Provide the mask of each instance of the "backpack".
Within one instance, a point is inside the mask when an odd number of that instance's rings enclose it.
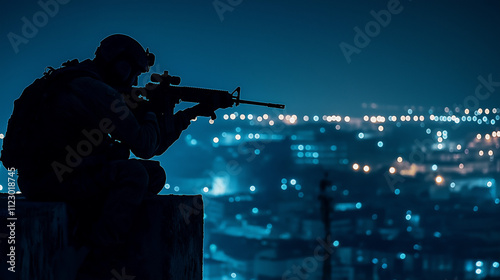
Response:
[[[44,143],[44,129],[48,124],[47,114],[49,113],[51,101],[66,88],[69,82],[73,79],[79,77],[99,77],[95,73],[83,67],[78,67],[80,63],[76,59],[62,64],[62,67],[56,69],[49,67],[42,77],[37,79],[30,85],[24,89],[21,95],[14,103],[14,110],[8,122],[8,126],[3,141],[3,145],[0,160],[7,169],[14,167],[14,168],[22,171],[31,172],[41,168],[49,166],[53,150],[48,148],[46,149],[40,147],[50,147],[52,143]]]

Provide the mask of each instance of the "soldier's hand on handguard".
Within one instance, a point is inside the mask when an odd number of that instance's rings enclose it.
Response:
[[[211,100],[207,102],[203,102],[197,105],[192,108],[196,115],[198,116],[202,116],[211,117],[212,121],[216,119],[216,116],[215,111],[218,109],[228,108],[233,106],[234,102],[233,97],[229,94],[225,95],[220,95],[214,96]]]
[[[193,113],[197,116],[202,116],[209,117],[213,120],[217,119],[216,118],[216,116],[215,112],[217,109],[218,108],[214,108],[212,104],[202,103],[201,103],[191,108]]]

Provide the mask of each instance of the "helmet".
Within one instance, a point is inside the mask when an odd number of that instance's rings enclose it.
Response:
[[[147,72],[154,63],[155,58],[154,54],[150,53],[148,49],[144,50],[142,46],[134,39],[126,35],[120,34],[115,34],[107,37],[100,42],[100,44],[95,53],[96,59],[106,64],[116,61],[120,59],[124,59],[131,63],[131,65],[135,67],[142,72]]]

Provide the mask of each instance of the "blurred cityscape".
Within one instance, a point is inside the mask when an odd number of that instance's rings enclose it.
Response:
[[[371,279],[376,280],[451,279],[500,279],[500,192],[497,187],[500,171],[500,161],[496,156],[500,147],[500,108],[463,109],[458,108],[428,109],[408,107],[392,111],[367,107],[365,116],[311,115],[297,116],[270,109],[262,114],[245,114],[236,112],[220,114],[215,121],[204,119],[196,120],[167,153],[159,158],[167,173],[167,183],[160,194],[203,194],[205,210],[204,279],[279,280],[331,279],[336,280]]]
[[[500,225],[497,221],[500,210],[500,195],[496,185],[499,179],[500,160],[494,156],[499,152],[500,132],[496,123],[500,121],[500,108],[480,108],[476,110],[401,108],[400,114],[384,115],[381,109],[377,114],[358,117],[346,116],[288,115],[278,111],[258,115],[234,113],[221,114],[216,121],[197,120],[161,161],[167,172],[167,183],[161,194],[203,194],[205,206],[205,242],[204,279],[257,279],[262,280],[347,279],[500,279]]]

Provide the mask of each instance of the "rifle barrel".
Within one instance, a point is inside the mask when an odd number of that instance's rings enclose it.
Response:
[[[247,104],[263,106],[274,108],[283,109],[285,108],[285,105],[281,104],[269,103],[253,101],[245,100],[239,100],[238,102],[240,103]]]

